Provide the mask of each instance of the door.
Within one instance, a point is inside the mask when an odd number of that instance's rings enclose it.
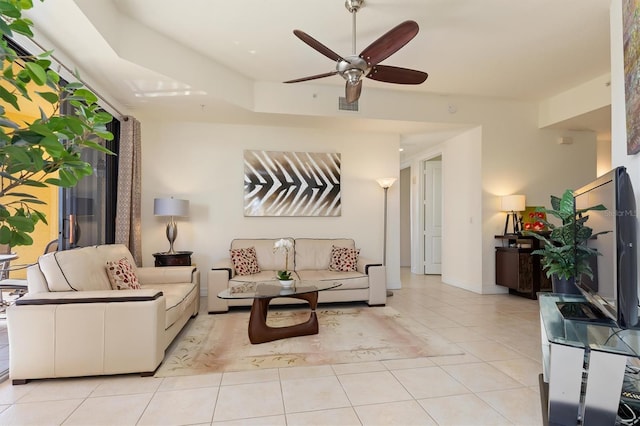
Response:
[[[424,234],[424,274],[441,274],[441,250],[442,228],[442,161],[428,160],[424,162],[424,226],[423,230]]]
[[[103,244],[113,243],[115,239],[115,220],[117,169],[117,156],[105,154],[101,152],[89,149],[84,149],[81,154],[81,159],[92,165],[93,169],[92,175],[84,177],[74,188],[59,188],[59,205],[58,240],[59,250]],[[98,139],[94,140],[117,154],[117,141],[119,137],[119,122],[115,119],[107,127],[114,135],[114,140],[108,141]]]

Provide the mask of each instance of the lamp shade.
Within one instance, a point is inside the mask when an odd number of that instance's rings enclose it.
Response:
[[[526,202],[524,195],[508,195],[501,197],[501,210],[509,212],[514,211],[524,211]]]
[[[154,201],[154,215],[159,216],[188,216],[189,210],[189,201],[185,200],[170,198],[155,198]]]
[[[391,187],[396,180],[397,179],[392,177],[390,178],[377,178],[376,180],[381,187],[383,188],[387,188]]]

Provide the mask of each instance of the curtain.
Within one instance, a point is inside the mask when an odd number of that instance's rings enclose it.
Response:
[[[132,254],[138,266],[142,266],[141,233],[141,137],[140,122],[132,116],[125,116],[121,123],[121,131],[118,158],[118,178],[115,232],[115,242],[126,245]]]

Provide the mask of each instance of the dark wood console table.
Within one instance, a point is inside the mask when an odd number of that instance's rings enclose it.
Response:
[[[191,259],[192,251],[179,251],[175,253],[154,253],[153,255],[155,259],[155,267],[174,266],[191,266]]]
[[[541,248],[542,242],[533,236],[515,235],[495,235],[496,239],[502,241],[501,245],[496,247],[495,268],[495,283],[509,288],[509,293],[533,299],[537,299],[537,293],[541,291],[551,291],[551,282],[542,269],[539,255],[532,255],[533,251]]]

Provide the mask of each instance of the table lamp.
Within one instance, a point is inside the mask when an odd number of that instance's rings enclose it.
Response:
[[[174,242],[177,236],[178,231],[176,222],[175,222],[174,217],[184,217],[188,216],[189,206],[189,200],[184,200],[170,198],[158,198],[154,199],[154,216],[168,216],[170,219],[166,227],[166,235],[170,244],[170,248],[167,254],[175,254],[174,247]]]
[[[516,212],[524,211],[526,202],[524,195],[509,195],[501,197],[501,210],[507,212],[508,212],[505,223],[504,235],[515,235],[520,233],[520,227],[518,218]],[[510,217],[512,220],[512,224],[513,232],[508,234],[509,221]]]

